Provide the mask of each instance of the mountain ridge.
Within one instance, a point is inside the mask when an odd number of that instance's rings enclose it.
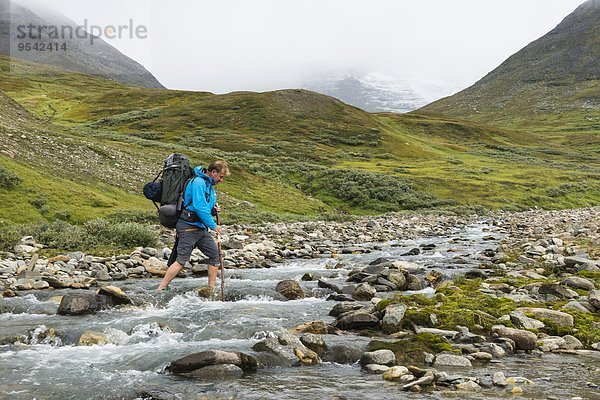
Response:
[[[164,89],[163,85],[148,71],[136,61],[128,57],[100,38],[94,36],[92,45],[89,32],[84,39],[65,28],[70,27],[74,31],[77,25],[65,16],[39,8],[32,9],[9,0],[0,0],[0,53],[17,58],[53,66],[72,71],[95,75],[131,85],[153,88]],[[70,36],[55,38],[48,27],[56,27],[60,34],[68,32]],[[41,30],[33,29],[31,33],[26,29],[18,29],[30,26],[46,28]],[[47,46],[54,46],[52,51],[47,50]],[[19,43],[23,46],[23,50],[19,50]],[[27,45],[32,50],[25,50]]]

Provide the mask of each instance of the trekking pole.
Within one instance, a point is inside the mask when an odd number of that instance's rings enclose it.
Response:
[[[223,302],[225,301],[224,296],[224,289],[225,285],[224,278],[224,266],[222,252],[221,239],[221,235],[217,233],[217,241],[219,257],[220,264],[221,280],[221,301]],[[217,211],[216,217],[217,221],[217,225],[221,226],[220,225],[220,223],[219,212]]]

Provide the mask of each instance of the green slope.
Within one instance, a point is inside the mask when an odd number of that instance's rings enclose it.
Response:
[[[599,203],[598,159],[590,148],[582,150],[565,144],[561,135],[547,140],[542,134],[499,128],[458,119],[418,115],[370,114],[326,96],[298,89],[263,93],[238,92],[222,95],[194,92],[146,89],[31,63],[0,58],[0,104],[6,117],[0,117],[0,149],[14,153],[14,159],[1,155],[2,166],[23,178],[21,185],[11,189],[0,189],[0,196],[23,210],[20,217],[14,217],[10,207],[0,208],[0,218],[17,222],[55,218],[57,211],[66,210],[75,222],[125,209],[149,212],[154,208],[139,194],[144,183],[153,177],[165,156],[174,151],[187,153],[197,165],[218,157],[228,159],[234,172],[220,188],[226,217],[233,221],[315,217],[343,212],[368,213],[437,207],[474,206],[519,209],[535,206],[557,208],[595,205]],[[73,181],[73,194],[56,188],[68,186]],[[44,212],[34,209],[46,200]],[[37,194],[42,200],[30,204]],[[590,140],[583,132],[580,141]]]
[[[482,122],[495,126],[532,132],[547,133],[553,140],[566,141],[573,139],[575,144],[586,145],[596,151],[600,150],[600,36],[600,0],[589,0],[564,19],[556,28],[513,55],[479,81],[470,87],[454,95],[434,102],[422,108],[419,113],[436,114]]]

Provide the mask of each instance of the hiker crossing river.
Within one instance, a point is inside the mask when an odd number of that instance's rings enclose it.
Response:
[[[84,264],[123,263],[131,272],[129,279],[99,282],[100,291],[62,288],[18,292],[18,296],[0,299],[0,396],[17,400],[66,398],[105,399],[248,399],[349,398],[447,398],[447,391],[477,390],[468,396],[475,399],[506,396],[521,389],[528,397],[591,398],[595,395],[600,352],[573,350],[568,354],[545,352],[547,346],[578,348],[568,337],[550,340],[542,335],[532,343],[536,350],[519,350],[532,332],[512,329],[520,334],[509,341],[500,328],[494,338],[477,333],[477,326],[500,314],[491,307],[457,322],[464,327],[438,330],[455,295],[466,292],[456,313],[467,312],[469,297],[486,296],[504,307],[510,300],[536,295],[533,291],[510,294],[502,284],[485,280],[493,267],[480,268],[481,264],[501,265],[499,245],[509,239],[512,223],[498,224],[466,217],[408,216],[359,219],[348,223],[316,223],[277,224],[264,227],[231,227],[224,234],[227,287],[224,302],[212,302],[198,295],[198,288],[205,286],[207,269],[198,268],[198,257],[192,256],[193,269],[198,275],[172,281],[168,291],[155,291],[159,278],[149,278],[152,265],[168,260],[169,253],[146,248],[133,255],[116,259],[85,258],[63,264],[65,271],[70,267],[73,279],[85,273]],[[417,300],[405,300],[404,326],[398,325],[402,307],[391,303],[385,308],[375,305],[377,297],[384,302],[398,294],[409,295]],[[415,352],[389,350],[386,344],[414,343],[413,338],[427,339],[426,347]],[[82,301],[104,299],[92,312],[80,312]],[[513,268],[511,274],[534,274],[533,270]],[[518,215],[519,231],[525,230],[526,218]],[[139,264],[149,266],[145,274],[137,270]],[[536,227],[545,223],[543,218],[530,224]],[[476,283],[482,290],[465,291]],[[449,288],[440,282],[455,279]],[[400,356],[419,354],[410,361]],[[416,307],[420,305],[429,311],[425,314]]]

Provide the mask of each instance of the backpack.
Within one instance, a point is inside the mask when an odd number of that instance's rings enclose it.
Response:
[[[145,197],[152,201],[157,209],[160,224],[168,228],[174,228],[180,216],[183,206],[183,194],[187,184],[195,175],[193,170],[190,166],[188,157],[183,154],[175,153],[168,156],[164,161],[163,168],[152,181],[145,184],[143,190]],[[157,202],[161,204],[159,208]]]

